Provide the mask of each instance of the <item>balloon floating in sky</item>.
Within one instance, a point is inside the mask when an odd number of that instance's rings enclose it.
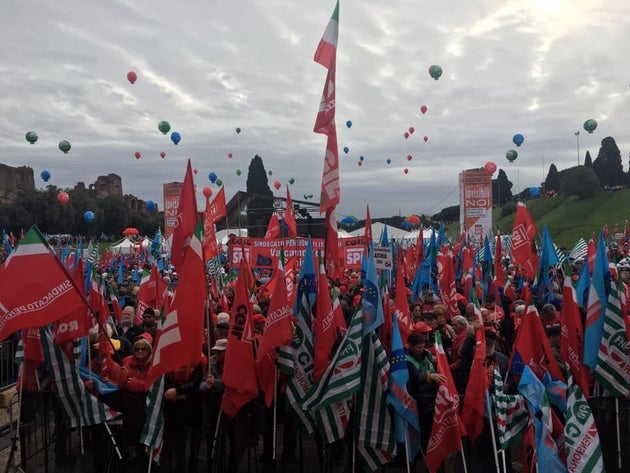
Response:
[[[209,198],[211,197],[213,192],[212,191],[211,187],[207,186],[205,186],[202,190],[202,195],[203,193],[204,197]]]
[[[196,168],[194,168],[193,171],[194,174],[197,174],[198,173],[198,169]]]
[[[428,136],[424,136],[423,139],[424,142],[427,142],[429,140]]]
[[[69,141],[65,140],[61,140],[58,145],[59,149],[66,155],[71,148],[71,145]]]
[[[158,125],[158,130],[164,134],[164,135],[168,133],[170,131],[171,127],[168,121],[160,121]]]
[[[156,205],[154,201],[150,200],[146,202],[146,206],[148,211],[150,212],[154,212]]]
[[[40,175],[42,179],[44,182],[48,182],[51,176],[50,172],[47,170],[43,170]]]
[[[141,157],[141,153],[137,151],[134,154],[134,155],[136,159],[140,159]]]
[[[486,173],[491,176],[493,175],[497,168],[496,164],[493,162],[486,162],[483,168]]]
[[[237,176],[240,176],[242,172],[240,171],[242,170],[238,169],[236,171]]]
[[[388,158],[386,161],[386,162],[388,165],[391,164],[391,159]]]
[[[32,145],[33,144],[38,140],[38,136],[36,132],[32,131],[30,131],[26,133],[25,137],[28,142]]]
[[[208,178],[211,183],[215,183],[217,180],[217,174],[214,172],[210,172],[208,176]]]
[[[127,80],[133,85],[137,79],[137,74],[133,71],[129,71],[127,74]]]
[[[585,121],[583,126],[586,131],[590,134],[597,128],[598,124],[594,119],[589,119]]]
[[[409,171],[406,167],[404,170],[405,175],[406,173],[407,175]]]
[[[348,215],[341,220],[340,223],[343,224],[349,225],[356,224],[358,220],[356,216],[352,215]]]
[[[529,190],[529,194],[531,198],[535,198],[539,197],[540,193],[540,188],[538,187],[530,187]]]
[[[289,180],[289,184],[293,185],[295,182],[295,180],[292,176]]]
[[[405,139],[408,139],[410,135],[409,132],[404,132],[403,136],[404,136]]]
[[[415,132],[415,128],[413,127],[409,127],[408,131],[411,135],[412,134]]]
[[[407,155],[407,160],[410,161],[412,160],[412,155]]]
[[[221,179],[217,179],[216,182],[217,186],[219,186],[219,187],[223,185],[223,181]]]
[[[349,148],[348,147],[344,147],[343,149],[344,153],[348,154],[347,153],[349,152]]]
[[[352,126],[352,122],[351,120],[347,120],[346,123],[347,128],[351,128]]]
[[[64,191],[58,193],[57,198],[58,202],[62,205],[66,205],[69,202],[70,198],[68,194]]]
[[[428,109],[426,105],[422,105],[420,108],[421,113],[424,114],[426,113]]]
[[[359,160],[357,163],[359,167],[363,165],[363,162]]]
[[[506,157],[509,162],[512,162],[516,160],[518,155],[517,151],[513,150],[508,150],[506,153]]]
[[[442,67],[438,65],[431,65],[428,70],[429,74],[433,79],[437,81],[441,76],[443,72]]]
[[[524,138],[522,134],[518,133],[514,135],[512,140],[514,144],[518,147],[524,142]]]
[[[269,170],[268,173],[269,176],[273,175],[273,171],[271,170]]]
[[[160,156],[163,160],[166,156],[166,153],[163,151],[161,153],[160,151]]]
[[[304,199],[308,199],[307,200],[312,198],[313,196],[313,194],[305,194],[303,195]]]
[[[236,127],[235,130],[237,134],[240,134],[241,133],[241,129],[240,127]]]
[[[179,132],[175,131],[171,133],[171,140],[176,146],[181,140],[181,136]]]
[[[230,151],[227,155],[229,159],[230,157],[230,160],[233,156],[233,155]]]
[[[276,180],[273,185],[276,190],[279,190],[281,188],[281,184],[280,181]]]
[[[360,156],[359,160],[362,161],[366,160],[365,159],[364,156]]]
[[[83,216],[85,221],[85,222],[89,223],[93,222],[94,218],[94,212],[93,212],[89,210],[85,212]]]

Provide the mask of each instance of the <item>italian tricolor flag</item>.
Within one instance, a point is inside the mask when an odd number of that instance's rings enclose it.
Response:
[[[331,18],[321,39],[314,56],[314,61],[329,69],[335,63],[339,24],[339,2],[337,2]]]

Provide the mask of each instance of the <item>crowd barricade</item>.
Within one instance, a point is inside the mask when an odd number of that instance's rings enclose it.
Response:
[[[0,343],[0,390],[2,390],[13,385],[17,382],[18,370],[19,365],[14,362],[16,346],[13,340],[6,340],[1,342]]]

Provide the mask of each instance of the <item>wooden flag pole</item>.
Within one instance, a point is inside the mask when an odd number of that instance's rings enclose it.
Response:
[[[492,448],[494,456],[495,464],[497,473],[500,473],[500,468],[497,450],[496,437],[494,428],[494,424],[492,420],[492,415],[490,415],[490,424],[492,443]],[[491,407],[489,392],[490,391],[486,390],[486,406],[489,414],[492,412]]]

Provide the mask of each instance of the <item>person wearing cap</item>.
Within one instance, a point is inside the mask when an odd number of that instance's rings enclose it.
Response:
[[[220,312],[217,316],[217,323],[214,330],[215,340],[223,339],[227,338],[229,330],[229,325],[230,317],[228,313],[224,312]]]
[[[427,334],[419,332],[412,331],[407,340],[408,346],[406,356],[409,378],[407,385],[408,393],[417,401],[420,426],[422,432],[431,432],[435,407],[435,399],[440,383],[445,382],[447,378],[443,375],[436,372],[435,364],[431,353],[427,348]],[[426,451],[430,435],[422,435],[422,449]]]
[[[152,336],[153,340],[156,338],[157,322],[154,309],[152,307],[148,307],[143,310],[142,319],[143,319],[141,328]]]

